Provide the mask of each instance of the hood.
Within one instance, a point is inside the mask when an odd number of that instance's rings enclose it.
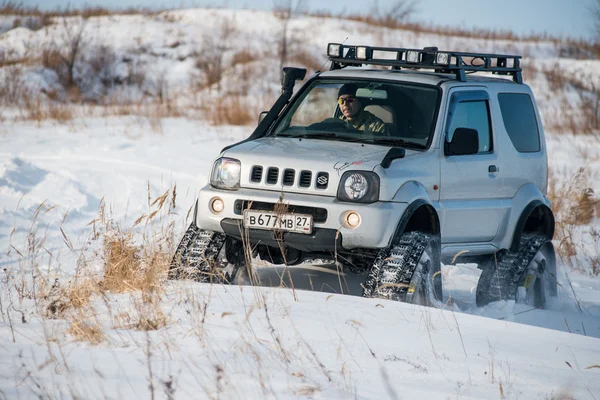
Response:
[[[316,192],[322,195],[336,195],[339,180],[344,172],[351,170],[366,170],[371,171],[380,164],[390,148],[385,146],[325,140],[299,138],[269,137],[243,143],[226,150],[222,155],[240,160],[242,165],[241,186],[299,193]],[[325,185],[316,183],[319,178],[321,183],[327,181]],[[268,183],[266,178],[269,173],[271,174]],[[261,173],[257,172],[262,168]]]
[[[306,167],[308,162],[312,165],[317,164],[322,168],[341,168],[341,164],[350,162],[360,166],[360,170],[371,170],[380,163],[389,149],[388,147],[357,143],[352,143],[337,141],[300,138],[287,138],[283,137],[277,138],[271,137],[244,143],[226,151],[225,156],[251,161],[255,158],[262,161],[268,160],[273,165],[293,163],[293,167]]]

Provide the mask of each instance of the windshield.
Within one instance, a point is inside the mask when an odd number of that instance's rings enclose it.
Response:
[[[436,87],[376,81],[324,80],[317,80],[310,85],[288,110],[274,130],[274,135],[282,137],[308,137],[316,139],[350,141],[426,149],[434,130],[440,92]]]

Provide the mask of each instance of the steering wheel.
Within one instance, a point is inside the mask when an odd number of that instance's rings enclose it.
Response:
[[[322,121],[314,123],[308,126],[307,129],[317,130],[321,130],[330,131],[328,130],[338,131],[342,130],[348,132],[357,132],[359,131],[348,122],[338,118],[328,118]]]

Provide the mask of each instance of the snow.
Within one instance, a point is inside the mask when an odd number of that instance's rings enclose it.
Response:
[[[6,120],[0,126],[0,306],[0,398],[160,398],[473,398],[600,398],[600,280],[574,271],[564,264],[559,265],[559,296],[546,311],[507,301],[476,308],[475,290],[480,271],[473,264],[445,265],[442,270],[445,306],[437,309],[347,295],[280,288],[209,285],[185,281],[167,282],[156,303],[167,323],[157,330],[137,331],[133,326],[143,304],[140,293],[94,295],[89,314],[50,319],[31,287],[18,288],[17,281],[31,285],[36,274],[66,283],[81,270],[83,258],[92,270],[101,268],[102,257],[91,237],[100,208],[105,206],[114,222],[126,230],[149,211],[149,201],[177,186],[177,206],[159,220],[134,230],[139,235],[173,224],[176,238],[186,229],[186,216],[222,147],[247,137],[254,127],[214,126],[202,120],[164,118],[158,128],[146,116],[96,117],[87,115],[65,123]],[[203,36],[220,27],[222,19],[235,19],[237,31],[231,46],[263,48],[279,31],[278,21],[270,13],[224,10],[186,10],[161,14],[157,17],[117,16],[89,19],[94,43],[110,45],[120,54],[146,48],[152,60],[162,54],[150,74],[167,67],[174,90],[185,83],[192,66],[183,57],[194,50]],[[391,45],[400,40],[416,47],[438,43],[440,48],[463,48],[465,39],[378,29],[360,23],[320,18],[296,18],[289,28],[313,33],[306,39],[318,55],[328,42],[342,41],[345,34],[350,42]],[[592,185],[598,185],[600,152],[597,138],[550,131],[548,135],[549,163],[560,184],[568,184],[580,167],[585,167]],[[555,43],[522,43],[469,39],[471,50],[512,51],[554,64],[559,54]],[[13,49],[5,54],[20,54],[54,33],[17,28],[0,35],[0,48]],[[98,325],[104,339],[98,344],[76,341],[70,330],[73,321]],[[275,68],[268,77],[248,89],[257,96],[279,86]],[[597,62],[560,59],[560,63],[597,77]],[[548,87],[539,76],[533,92],[554,107]],[[45,72],[31,69],[29,77],[46,86]],[[294,272],[307,275],[326,268],[302,265]],[[332,275],[329,291],[339,292],[338,277]],[[599,256],[600,246],[591,242],[587,254]],[[595,219],[580,234],[599,226]]]
[[[11,311],[15,342],[8,321],[0,321],[0,345],[5,353],[0,362],[0,388],[7,398],[26,398],[42,392],[50,397],[123,398],[148,395],[149,364],[153,371],[156,392],[164,395],[164,383],[172,377],[176,397],[265,397],[294,398],[302,394],[316,398],[446,397],[485,398],[499,396],[501,383],[505,398],[552,397],[564,392],[575,398],[588,398],[599,390],[598,369],[585,369],[598,363],[600,352],[600,285],[597,280],[571,274],[574,294],[562,274],[559,300],[548,310],[534,310],[513,302],[495,303],[480,309],[474,305],[474,291],[479,273],[474,265],[444,266],[443,273],[445,300],[452,299],[453,305],[441,310],[347,296],[283,289],[213,286],[184,282],[170,282],[159,304],[170,321],[164,329],[146,333],[122,328],[114,330],[111,317],[130,307],[128,295],[109,295],[110,313],[103,299],[93,301],[107,340],[95,346],[74,342],[64,331],[68,325],[62,320],[42,319],[28,300],[14,308],[25,311],[27,323],[19,323],[19,313]],[[76,260],[67,253],[60,230],[61,217],[69,211],[62,228],[76,247],[83,245],[102,198],[125,227],[129,225],[147,210],[148,183],[154,198],[177,183],[179,196],[173,220],[183,229],[182,220],[207,176],[211,163],[224,145],[247,136],[249,128],[215,127],[193,121],[170,119],[163,121],[163,133],[154,133],[134,118],[107,118],[74,123],[70,128],[45,122],[40,128],[30,123],[12,123],[10,132],[0,136],[2,175],[0,179],[0,242],[3,249],[0,264],[11,271],[19,266],[21,258],[14,250],[7,255],[10,244],[24,254],[33,213],[41,202],[58,207],[38,217],[37,223],[46,231],[45,248],[63,257],[60,272],[69,276]],[[209,305],[204,324],[194,303]],[[5,286],[2,301],[8,305]],[[575,298],[584,308],[578,312]],[[152,355],[146,355],[149,342]],[[271,328],[265,314],[270,313]]]

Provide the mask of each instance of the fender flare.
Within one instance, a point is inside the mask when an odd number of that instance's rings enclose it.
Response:
[[[516,224],[514,233],[510,248],[512,251],[516,251],[520,242],[521,237],[524,231],[525,227],[527,221],[534,211],[539,207],[543,210],[548,218],[545,219],[545,224],[544,231],[547,235],[548,239],[552,239],[555,227],[555,219],[552,210],[540,200],[532,200],[523,210]]]
[[[405,231],[411,219],[417,210],[423,208],[427,212],[430,219],[431,228],[430,231],[435,235],[440,236],[440,224],[439,217],[432,204],[424,199],[418,199],[409,204],[409,205],[404,212],[396,228],[394,235],[390,244],[394,245],[395,243]]]

